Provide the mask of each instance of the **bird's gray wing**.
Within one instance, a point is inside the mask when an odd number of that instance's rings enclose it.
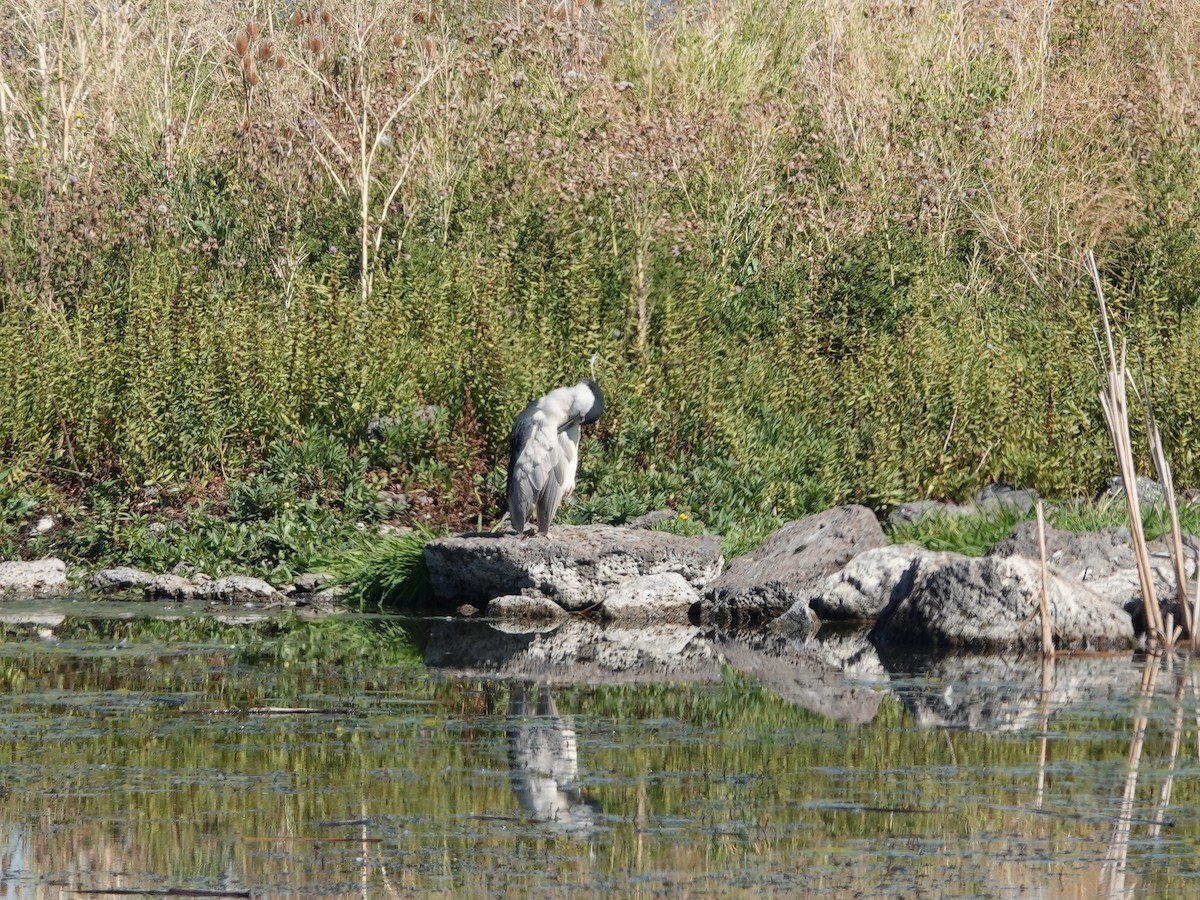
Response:
[[[534,410],[527,409],[528,417],[524,412],[518,419],[510,436],[510,455],[508,473],[508,499],[511,525],[518,530],[522,529],[536,503],[540,514],[542,497],[553,478],[560,454],[556,430],[552,427],[548,428]]]
[[[553,434],[553,452],[546,457],[550,463],[546,473],[546,481],[537,495],[537,508],[539,528],[544,532],[550,525],[564,497],[573,486],[574,476],[573,456],[568,452],[574,448],[569,439],[562,435]]]

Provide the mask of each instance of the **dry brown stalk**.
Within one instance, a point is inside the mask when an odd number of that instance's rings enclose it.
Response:
[[[1042,646],[1043,657],[1053,658],[1055,654],[1055,648],[1053,640],[1053,628],[1050,615],[1048,592],[1048,585],[1049,577],[1047,560],[1043,503],[1039,500],[1036,507],[1038,527],[1039,548],[1041,568],[1041,580],[1040,603]]]
[[[1089,248],[1085,256],[1085,263],[1092,280],[1099,305],[1105,338],[1105,348],[1101,350],[1105,358],[1106,388],[1100,392],[1100,401],[1117,458],[1127,504],[1130,530],[1137,564],[1148,634],[1148,643],[1153,648],[1156,641],[1164,647],[1172,642],[1163,621],[1155,590],[1153,575],[1142,522],[1136,480],[1137,476],[1129,428],[1129,417],[1126,387],[1129,376],[1126,363],[1126,346],[1123,340],[1119,355],[1115,349],[1109,316],[1102,284],[1093,253]]]
[[[1172,471],[1164,449],[1161,433],[1154,414],[1153,405],[1143,372],[1141,394],[1145,411],[1147,433],[1153,461],[1165,497],[1171,528],[1172,539],[1171,543],[1172,559],[1176,580],[1177,607],[1182,620],[1183,631],[1194,638],[1193,618],[1190,606],[1187,575],[1183,554],[1182,532],[1179,521],[1177,501],[1173,481]]]

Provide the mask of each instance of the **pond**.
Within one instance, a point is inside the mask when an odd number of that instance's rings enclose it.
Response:
[[[62,601],[0,610],[0,897],[153,896],[273,897],[558,896],[601,893],[622,896],[1195,896],[1200,892],[1197,668],[1187,662],[1115,656],[1017,660],[1000,657],[877,658],[858,634],[835,633],[807,642],[705,633],[563,636],[565,626],[529,631],[493,623],[353,617],[307,622],[293,616],[197,615],[195,610]]]

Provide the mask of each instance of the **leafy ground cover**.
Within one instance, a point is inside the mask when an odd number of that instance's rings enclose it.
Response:
[[[1098,403],[1093,298],[1081,254],[1094,247],[1118,329],[1139,359],[1180,487],[1198,482],[1200,319],[1196,313],[1200,82],[1186,62],[1200,52],[1200,29],[1189,6],[1103,7],[1082,2],[993,8],[814,0],[737,0],[724,4],[438,3],[386,0],[289,5],[116,7],[18,0],[0,15],[0,551],[6,556],[54,551],[79,560],[250,571],[279,578],[337,555],[365,560],[364,536],[385,522],[435,530],[493,525],[501,513],[507,425],[528,398],[587,374],[593,355],[610,401],[584,452],[575,521],[617,521],[662,506],[681,514],[673,527],[717,530],[736,554],[788,519],[838,503],[860,501],[879,511],[921,497],[958,499],[1001,479],[1059,498],[1087,496],[1115,469]],[[48,513],[64,524],[39,536],[30,529]]]

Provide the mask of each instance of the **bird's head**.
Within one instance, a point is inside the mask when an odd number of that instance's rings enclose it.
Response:
[[[597,382],[590,378],[580,382],[576,387],[576,407],[582,418],[582,424],[591,424],[599,419],[604,409],[604,396]]]

